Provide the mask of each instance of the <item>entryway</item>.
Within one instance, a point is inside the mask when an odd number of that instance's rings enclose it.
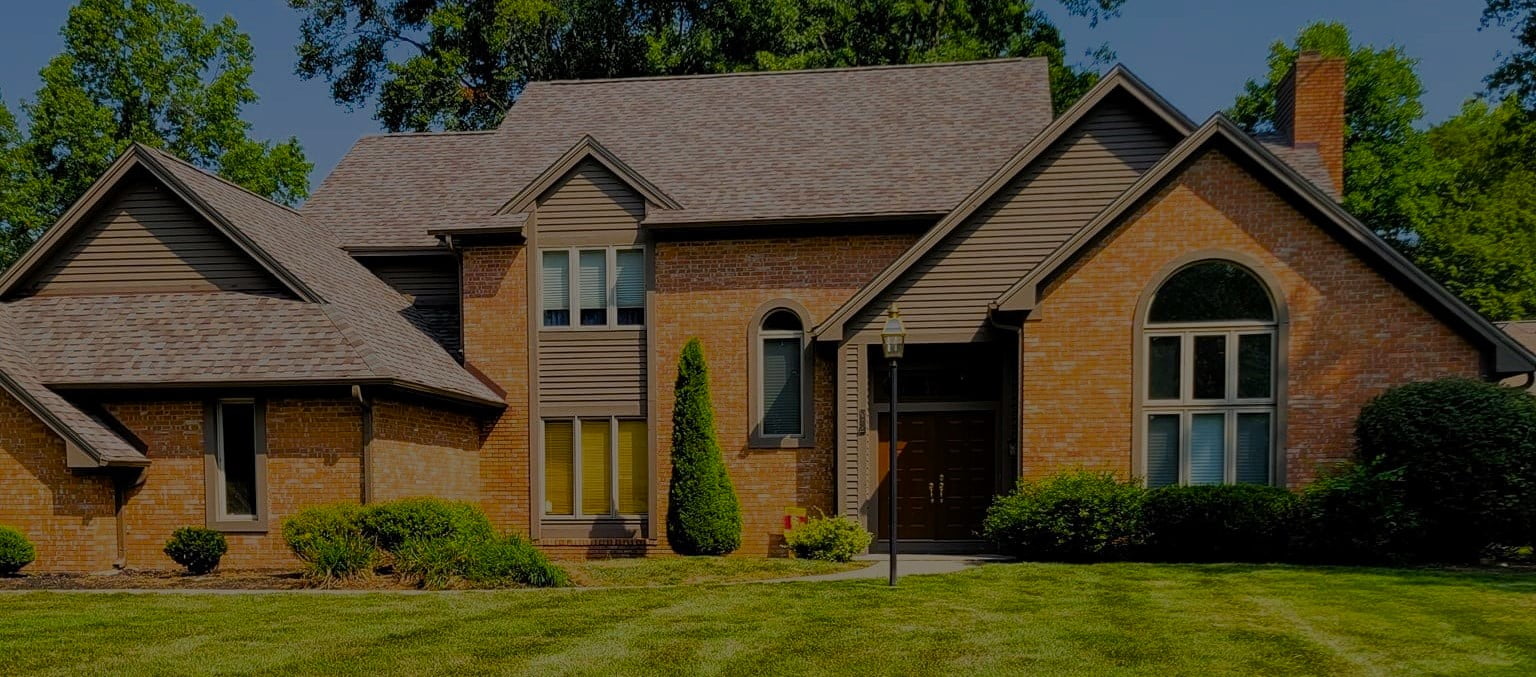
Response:
[[[993,495],[996,481],[996,425],[993,411],[940,411],[936,412],[901,412],[898,416],[898,537],[903,541],[975,541],[979,539],[978,531]],[[888,484],[889,432],[889,414],[880,414],[879,421],[878,476],[880,480],[879,495],[878,537],[882,540],[889,538]]]

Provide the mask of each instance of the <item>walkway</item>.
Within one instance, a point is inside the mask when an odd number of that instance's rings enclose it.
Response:
[[[898,554],[898,576],[954,573],[988,563],[1012,561],[1008,558],[997,555],[973,554]],[[830,574],[782,579],[778,579],[770,582],[829,581],[869,579],[887,579],[889,572],[888,555],[875,554],[858,557],[855,561],[868,562],[868,567]]]

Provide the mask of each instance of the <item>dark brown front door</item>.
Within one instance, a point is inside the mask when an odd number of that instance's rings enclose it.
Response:
[[[991,501],[995,475],[995,432],[993,415],[989,412],[915,412],[899,414],[898,473],[898,534],[901,539],[955,540],[976,538],[987,507]],[[888,539],[889,529],[888,494],[889,414],[880,414],[879,421],[878,477],[879,537]]]

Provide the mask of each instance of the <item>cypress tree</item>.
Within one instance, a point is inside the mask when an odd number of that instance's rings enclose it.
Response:
[[[708,386],[708,370],[701,344],[697,338],[691,338],[680,355],[675,390],[672,438],[672,473],[670,481],[667,523],[667,537],[672,548],[678,553],[688,555],[723,555],[740,548],[742,529],[740,506],[725,467],[715,430],[714,413]]]

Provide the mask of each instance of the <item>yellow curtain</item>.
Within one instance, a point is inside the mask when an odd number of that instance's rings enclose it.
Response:
[[[644,514],[648,512],[649,482],[648,439],[645,421],[620,421],[618,425],[618,435],[619,513],[624,514]]]
[[[612,513],[610,504],[612,459],[610,444],[610,421],[606,419],[581,421],[582,477],[582,495],[581,499],[582,513],[586,515],[607,515]]]
[[[545,423],[544,446],[544,478],[545,514],[554,515],[573,515],[573,427],[570,421],[560,422],[551,421]]]

